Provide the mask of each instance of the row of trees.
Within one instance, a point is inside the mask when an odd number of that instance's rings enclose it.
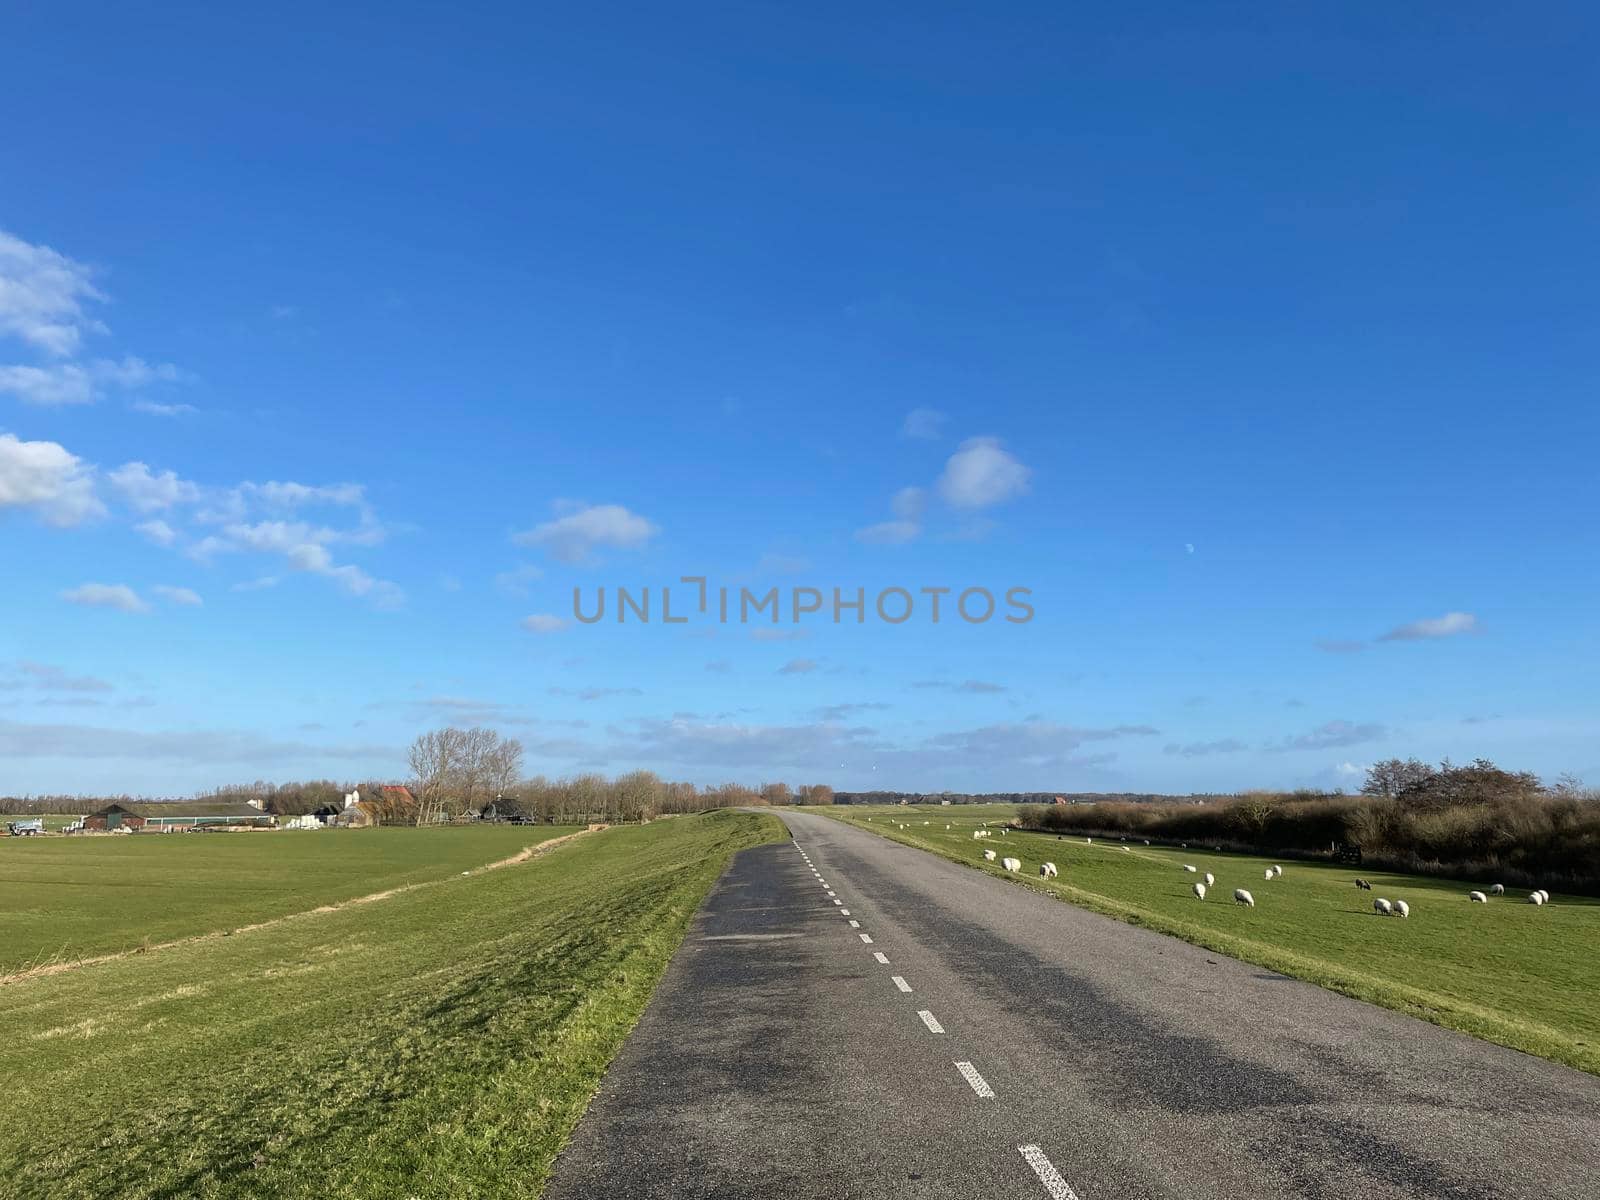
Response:
[[[560,779],[520,778],[524,752],[521,743],[484,728],[462,729],[447,727],[418,736],[407,753],[416,804],[414,823],[426,824],[481,810],[492,801],[498,813],[561,824],[606,820],[627,822],[647,820],[664,815],[743,805],[828,804],[834,800],[831,787],[815,784],[792,788],[786,783],[764,783],[753,789],[735,782],[702,789],[691,783],[665,781],[651,771],[634,771],[612,779],[593,772]]]
[[[1413,761],[1378,764],[1364,794],[1356,796],[1305,791],[1290,793],[1252,792],[1207,803],[1105,803],[1033,807],[1022,810],[1028,826],[1062,833],[1134,837],[1227,849],[1310,856],[1358,850],[1365,865],[1573,891],[1600,892],[1600,794],[1567,777],[1548,788],[1530,773],[1504,770],[1482,758],[1463,767],[1446,762],[1435,768]]]

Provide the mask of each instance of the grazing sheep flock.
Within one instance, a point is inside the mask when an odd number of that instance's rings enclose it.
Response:
[[[1190,863],[1178,863],[1182,873],[1198,877],[1189,886],[1194,899],[1204,901],[1216,885],[1216,875]],[[1377,915],[1410,919],[1411,905],[1404,900],[1375,897],[1371,907]],[[1000,857],[996,850],[984,849],[981,856],[985,862],[996,863],[1009,873],[1017,873],[1023,870],[1023,861],[1016,857]],[[1483,890],[1468,891],[1468,902],[1486,904],[1491,897],[1505,896],[1505,884],[1496,883]],[[1256,902],[1252,892],[1238,887],[1233,893],[1234,903],[1254,910]],[[1541,888],[1527,894],[1527,903],[1540,908],[1551,902],[1550,892]],[[1036,870],[1042,879],[1060,879],[1060,871],[1056,862],[1041,862]],[[1263,868],[1263,881],[1282,880],[1285,868],[1278,863]],[[974,840],[993,838],[993,832],[985,821],[982,828],[971,830]],[[1371,892],[1374,886],[1367,878],[1353,879],[1354,888]],[[1094,845],[1093,836],[1084,836],[1083,845]],[[1008,838],[1010,830],[1000,826],[1000,835]],[[1120,847],[1123,853],[1131,853],[1131,846],[1124,844]],[[944,829],[953,830],[957,826],[947,823]],[[1126,844],[1130,839],[1117,838]],[[908,827],[900,823],[901,830]]]

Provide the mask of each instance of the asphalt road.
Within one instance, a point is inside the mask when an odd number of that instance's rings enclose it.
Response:
[[[744,851],[718,883],[556,1167],[549,1200],[957,1198],[1252,1198],[1600,1200],[1600,1079],[1419,1022],[1088,912],[819,816],[783,813],[796,842]]]

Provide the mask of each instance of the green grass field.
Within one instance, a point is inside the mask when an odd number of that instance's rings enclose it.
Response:
[[[776,818],[725,812],[585,835],[528,862],[233,937],[196,942],[0,987],[0,1070],[12,1119],[0,1144],[0,1195],[35,1197],[487,1198],[537,1196],[556,1154],[647,999],[702,899],[735,850],[786,836]]]
[[[1522,890],[1476,905],[1466,895],[1479,884],[1313,863],[1101,841],[1086,845],[1083,837],[998,832],[998,824],[1016,814],[1013,805],[818,808],[813,810],[1000,875],[1004,870],[981,859],[985,847],[1023,861],[1021,881],[1083,907],[1428,1020],[1597,1074],[1600,1066],[1600,900],[1559,896],[1543,909],[1529,904]],[[1410,919],[1382,918],[1373,912],[1372,900],[1380,896],[1410,904]],[[1216,883],[1202,903],[1189,890],[1205,871],[1216,875]],[[1242,886],[1257,900],[1254,910],[1236,904],[1231,894]],[[1056,862],[1060,879],[1046,882],[1037,875],[1042,861]],[[1275,860],[1285,868],[1283,878],[1266,883],[1262,874]],[[984,821],[994,823],[994,836],[977,842],[971,834]],[[1374,884],[1373,892],[1359,891],[1352,883],[1358,875]],[[1180,869],[1185,862],[1199,868],[1195,875]]]
[[[526,846],[569,832],[568,828],[485,826],[437,829],[394,828],[236,833],[220,832],[60,838],[0,838],[0,977],[38,962],[86,957],[238,926],[413,883],[446,877],[513,855]]]

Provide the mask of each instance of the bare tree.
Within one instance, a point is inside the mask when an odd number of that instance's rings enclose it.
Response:
[[[436,820],[439,813],[443,812],[453,784],[458,780],[466,736],[459,729],[445,728],[418,735],[409,749],[407,759],[413,778],[413,791],[417,801],[416,824],[420,826]]]
[[[496,800],[514,791],[521,772],[524,751],[521,742],[513,738],[500,739],[488,752],[485,765],[486,781]]]
[[[1407,760],[1393,758],[1372,764],[1362,789],[1363,794],[1393,798],[1422,787],[1435,775],[1433,767],[1414,758]]]

